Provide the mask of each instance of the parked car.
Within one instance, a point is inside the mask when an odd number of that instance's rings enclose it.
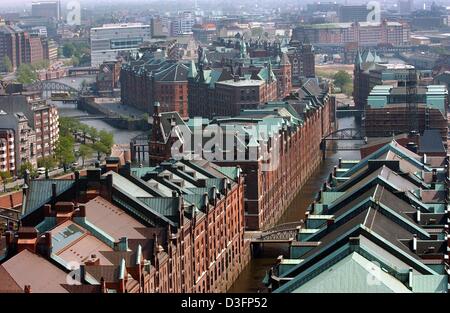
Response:
[[[37,169],[37,173],[40,175],[44,175],[46,173],[46,169],[45,167],[41,167]]]

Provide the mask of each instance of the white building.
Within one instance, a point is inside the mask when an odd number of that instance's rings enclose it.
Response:
[[[135,52],[142,43],[151,40],[151,29],[150,25],[144,25],[140,23],[129,23],[127,24],[106,24],[101,27],[92,28],[90,32],[91,42],[91,66],[96,67],[106,61],[115,61],[120,51],[128,51]]]
[[[193,26],[196,22],[195,17],[193,13],[189,11],[185,11],[183,12],[179,12],[177,17],[175,17],[171,24],[172,30],[172,36],[175,36],[188,34],[192,34],[192,28]]]

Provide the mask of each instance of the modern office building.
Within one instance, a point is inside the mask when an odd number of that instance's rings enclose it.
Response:
[[[61,5],[59,0],[55,1],[40,1],[32,2],[32,4],[31,15],[34,17],[38,17],[53,18],[57,20],[61,20]]]
[[[192,34],[192,27],[194,26],[195,22],[195,17],[193,13],[194,12],[186,11],[182,11],[184,12],[179,12],[177,16],[172,19],[171,20],[171,35],[174,36]]]
[[[101,27],[97,27],[91,28],[90,34],[91,46],[91,66],[98,67],[105,61],[116,61],[119,52],[137,52],[140,45],[145,42],[151,40],[151,29],[150,25],[146,25],[139,23],[129,23],[127,24],[106,24]]]
[[[339,22],[343,23],[360,22],[367,22],[368,20],[368,16],[371,11],[372,10],[369,10],[366,4],[362,4],[364,5],[344,5],[340,6],[338,10],[338,14]]]

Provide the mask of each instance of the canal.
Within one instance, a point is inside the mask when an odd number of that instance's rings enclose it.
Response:
[[[113,133],[114,139],[115,144],[130,144],[131,139],[142,133],[141,131],[133,131],[118,129],[101,120],[92,119],[88,120],[82,120],[81,122],[87,125],[94,127],[98,130],[105,130]],[[76,116],[89,115],[88,113],[77,109],[75,104],[64,104],[60,102],[53,102],[58,108],[59,116],[67,117]]]
[[[300,219],[304,219],[304,215],[309,204],[313,201],[314,197],[319,190],[329,174],[338,163],[339,158],[345,159],[358,160],[360,159],[359,151],[328,151],[326,158],[312,176],[303,187],[277,223],[280,224],[299,221]],[[250,293],[263,292],[265,288],[262,282],[267,270],[275,263],[277,257],[283,249],[279,247],[270,247],[266,246],[264,249],[263,257],[257,258],[253,258],[230,289],[229,292],[234,293]],[[339,129],[356,127],[355,117],[344,117],[339,119]]]

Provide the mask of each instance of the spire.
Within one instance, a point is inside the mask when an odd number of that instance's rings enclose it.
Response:
[[[192,59],[189,67],[188,78],[195,78],[197,75],[197,70],[194,60],[193,61]]]
[[[285,52],[284,51],[281,55],[281,60],[280,64],[283,65],[291,65],[290,60],[289,62],[289,58]]]
[[[279,55],[277,54],[275,61],[275,63],[280,64],[281,64],[281,59]]]
[[[360,68],[361,64],[363,63],[362,60],[361,54],[359,48],[355,59],[355,66],[358,68]]]
[[[271,82],[274,80],[273,77],[272,64],[271,59],[269,59],[268,68],[268,81]]]
[[[241,59],[246,58],[247,58],[247,53],[246,44],[243,39],[242,41],[241,39],[240,44],[240,57]]]

